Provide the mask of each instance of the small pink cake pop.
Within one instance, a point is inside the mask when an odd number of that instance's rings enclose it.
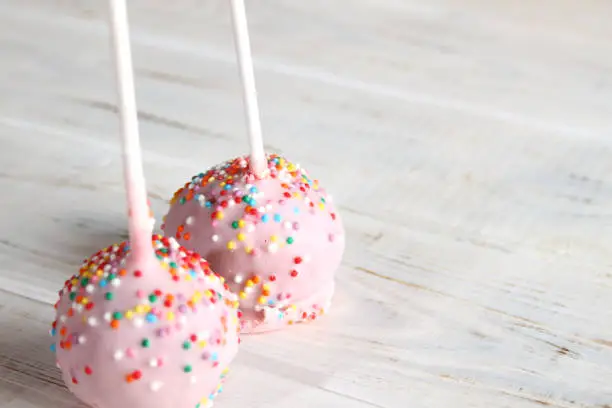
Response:
[[[141,161],[126,12],[125,0],[110,0],[123,132],[124,174],[128,200],[130,241],[108,247],[84,262],[78,274],[67,280],[56,304],[56,317],[51,332],[58,365],[69,389],[84,402],[96,408],[180,408],[209,407],[220,390],[229,365],[238,350],[238,299],[198,254],[183,248],[174,240],[151,235],[152,225],[149,215],[145,183]]]
[[[311,179],[305,170],[277,155],[266,156],[264,151],[244,2],[240,0],[231,0],[235,42],[242,83],[251,152],[250,157],[240,157],[221,164],[195,177],[174,195],[163,228],[166,234],[173,236],[186,247],[197,251],[207,258],[215,270],[228,281],[229,286],[240,296],[240,307],[242,314],[241,331],[255,332],[275,329],[298,322],[313,320],[328,308],[334,291],[334,274],[340,263],[344,249],[344,233],[342,224],[330,199],[316,181]]]
[[[256,178],[249,168],[249,157],[240,157],[224,163],[196,176],[175,194],[162,228],[167,236],[175,237],[183,246],[195,250],[206,258],[215,270],[225,278],[230,288],[240,296],[243,333],[269,330],[300,321],[313,320],[328,308],[334,291],[334,275],[341,261],[344,248],[344,233],[342,224],[330,198],[317,182],[309,177],[305,170],[276,155],[270,155],[267,162],[267,175],[263,178]]]

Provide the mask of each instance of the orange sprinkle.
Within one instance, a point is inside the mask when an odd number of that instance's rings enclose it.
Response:
[[[119,320],[112,320],[110,324],[111,328],[116,329],[118,329],[120,324]]]

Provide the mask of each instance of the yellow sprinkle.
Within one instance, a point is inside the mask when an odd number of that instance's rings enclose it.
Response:
[[[210,290],[206,290],[204,293],[204,295],[207,299],[208,298],[212,297],[212,292]]]
[[[287,167],[287,170],[291,172],[292,172],[296,170],[296,167],[293,163],[289,163]]]
[[[131,320],[133,318],[133,314],[134,314],[132,310],[127,310],[129,311],[126,311],[124,315],[127,318],[125,319]]]
[[[262,285],[262,289],[265,290],[263,291],[270,290],[270,285],[266,283]]]
[[[265,304],[266,302],[266,297],[264,296],[260,296],[258,299],[258,303],[261,304]]]
[[[245,246],[245,252],[249,254],[251,254],[253,250],[253,248],[248,246]]]
[[[233,241],[229,241],[227,244],[227,248],[230,250],[234,250],[236,247],[236,243]]]
[[[221,187],[224,187],[226,184],[226,182],[222,182],[218,185]]]
[[[278,240],[278,236],[274,235],[273,234],[270,238],[270,241],[273,242],[277,242]]]
[[[242,290],[239,294],[240,298],[242,299],[246,299],[247,297],[247,293],[243,291]]]
[[[202,348],[206,347],[207,343],[205,340],[201,340],[203,341],[199,341],[198,344],[199,347]]]
[[[89,299],[85,297],[83,298],[82,298],[81,302],[84,306],[85,305],[89,303]]]
[[[218,220],[222,220],[224,217],[224,213],[220,211],[216,213],[216,217]]]
[[[250,279],[248,280],[247,281],[245,285],[247,286],[245,287],[250,287],[254,286],[254,282]]]
[[[246,224],[244,220],[240,219],[238,222],[238,224],[239,228],[243,228],[245,225]]]
[[[135,309],[138,314],[144,314],[145,312],[145,306],[143,305],[137,305]]]
[[[325,209],[325,204],[321,202],[322,203],[318,203],[320,204],[318,205],[321,210]]]
[[[169,321],[173,321],[175,317],[174,312],[170,311],[168,312],[167,313],[167,320]]]
[[[240,241],[244,241],[246,237],[244,233],[240,233],[237,235],[237,239]]]

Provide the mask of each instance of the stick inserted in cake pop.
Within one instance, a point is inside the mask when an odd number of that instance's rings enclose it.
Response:
[[[247,120],[248,132],[251,152],[250,157],[251,169],[255,175],[262,176],[267,169],[267,165],[263,142],[260,118],[251,52],[247,21],[244,0],[231,0],[232,15],[234,32],[235,45],[243,88],[243,96]]]
[[[152,225],[149,213],[146,186],[142,163],[134,85],[134,81],[126,4],[125,0],[110,0],[111,27],[118,93],[120,105],[119,109],[122,123],[123,157],[124,180],[126,189],[129,218],[129,233],[133,256],[137,258],[152,251],[151,239]]]

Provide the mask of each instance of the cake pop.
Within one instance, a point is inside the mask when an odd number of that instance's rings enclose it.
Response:
[[[232,0],[236,46],[242,80],[251,150],[250,156],[232,159],[195,176],[175,193],[162,227],[166,236],[174,237],[182,245],[203,255],[211,264],[214,270],[226,279],[230,288],[240,296],[241,331],[246,333],[271,330],[298,322],[314,320],[328,309],[334,290],[334,274],[340,264],[344,248],[344,232],[341,220],[331,199],[317,181],[312,179],[304,169],[278,155],[264,155],[244,7],[242,0]]]
[[[214,398],[220,391],[230,363],[238,350],[238,298],[231,293],[221,277],[213,273],[207,262],[196,253],[181,247],[174,239],[152,234],[152,225],[149,218],[144,177],[142,173],[127,23],[125,0],[112,0],[111,9],[124,141],[124,175],[128,199],[130,240],[101,250],[83,263],[79,273],[68,279],[60,292],[51,332],[56,359],[66,385],[79,398],[94,408],[179,408],[210,407]]]

